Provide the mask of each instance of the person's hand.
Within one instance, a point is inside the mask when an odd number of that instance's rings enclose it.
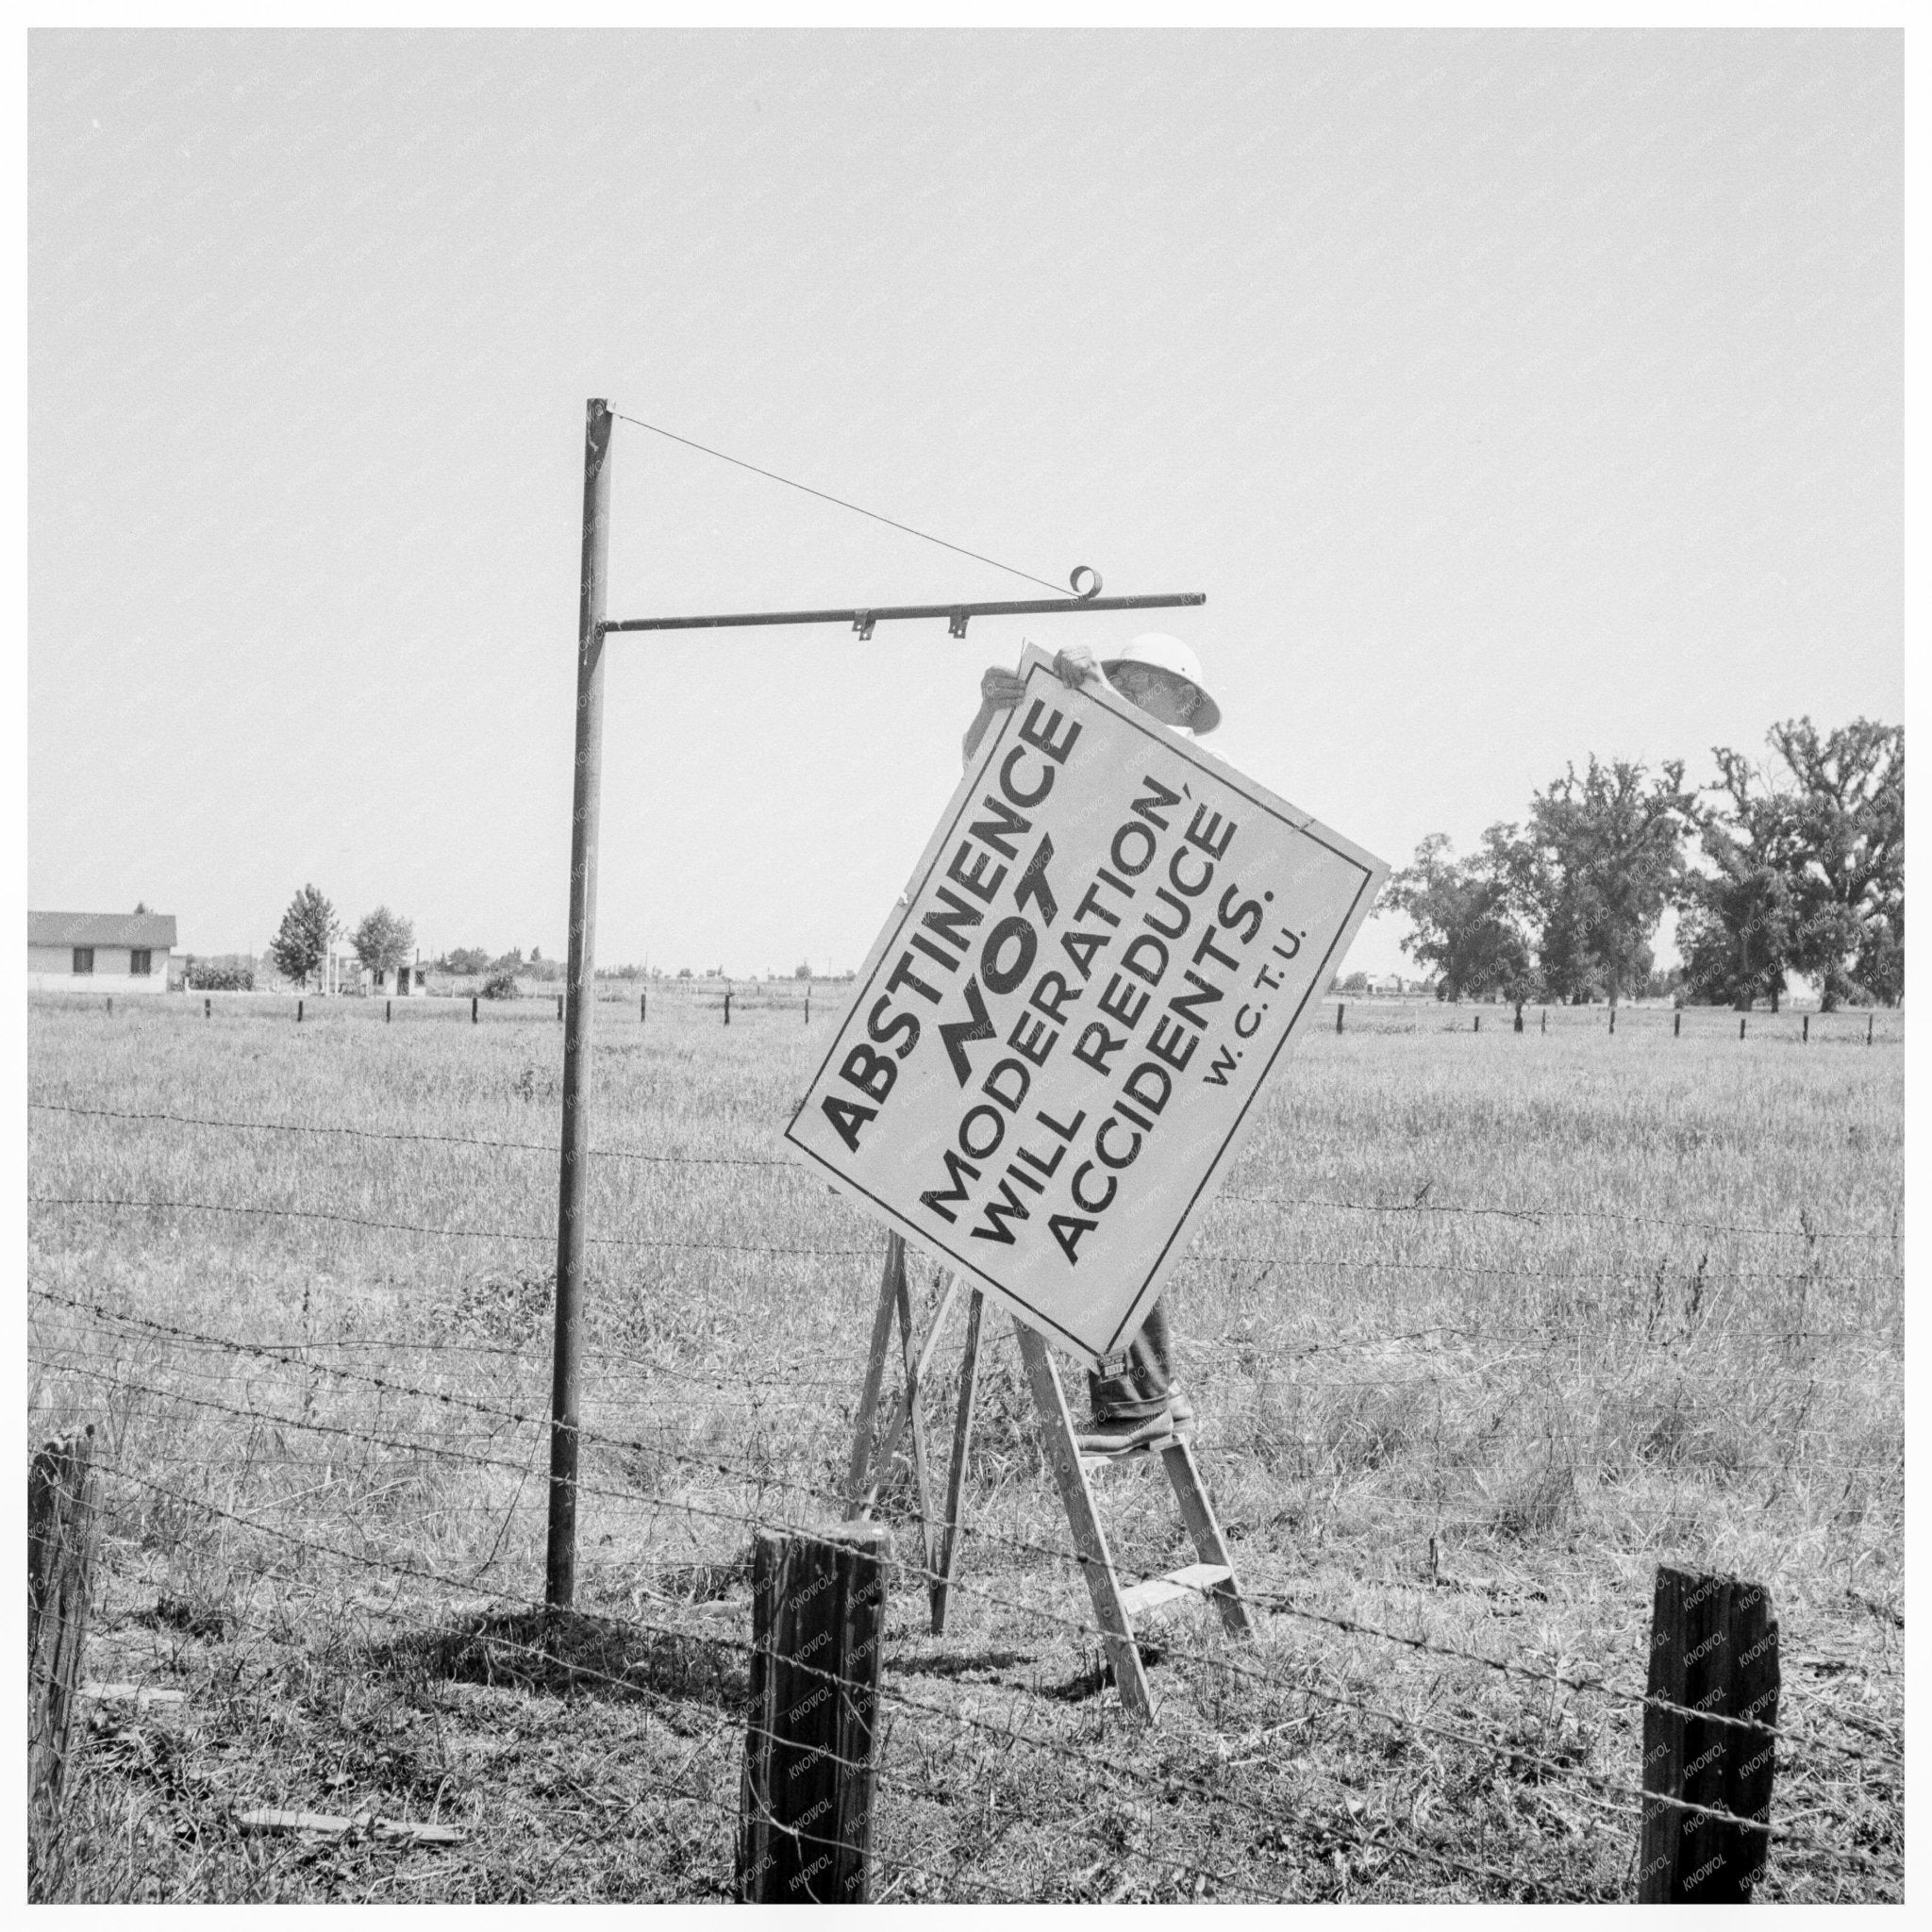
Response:
[[[1085,686],[1104,686],[1108,680],[1089,646],[1074,644],[1059,651],[1054,658],[1053,669],[1065,684],[1075,689]]]
[[[1016,706],[1024,691],[1024,679],[1013,671],[996,665],[988,667],[983,675],[980,687],[983,704],[995,709],[1007,709]]]

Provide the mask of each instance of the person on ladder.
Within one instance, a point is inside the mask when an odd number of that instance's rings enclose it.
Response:
[[[1163,1298],[1158,1298],[1125,1350],[1104,1359],[1100,1371],[1088,1373],[1091,1421],[1075,1434],[1079,1448],[1090,1455],[1125,1455],[1167,1437],[1192,1438],[1195,1421],[1193,1406],[1174,1374],[1173,1337]],[[1074,645],[1057,654],[1054,670],[1068,686],[1105,685],[1162,724],[1191,740],[1213,730],[1221,721],[1220,708],[1205,688],[1198,658],[1182,641],[1162,633],[1146,633],[1133,639],[1120,654],[1098,661],[1086,646]],[[981,677],[981,705],[963,739],[963,754],[968,764],[997,712],[1014,708],[1024,691],[1018,674],[993,665]]]

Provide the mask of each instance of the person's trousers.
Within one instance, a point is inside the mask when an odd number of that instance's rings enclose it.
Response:
[[[1088,1372],[1089,1393],[1092,1418],[1141,1419],[1156,1414],[1168,1404],[1174,1382],[1173,1340],[1163,1298],[1157,1298],[1124,1353],[1105,1358],[1102,1372]]]

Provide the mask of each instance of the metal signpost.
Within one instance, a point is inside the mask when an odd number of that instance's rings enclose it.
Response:
[[[595,922],[605,640],[613,633],[846,623],[866,639],[879,622],[946,618],[952,637],[963,637],[973,616],[1081,613],[1198,606],[1207,600],[1201,592],[1103,597],[1098,576],[1084,566],[1073,573],[1074,592],[1062,598],[706,615],[608,621],[605,615],[609,503],[609,446],[614,416],[604,399],[591,399],[587,408],[561,1136],[549,1501],[546,1551],[546,1603],[552,1609],[569,1607],[575,1591],[575,1501],[579,1461],[579,1352],[586,1229],[586,1182],[591,1141],[591,1049],[594,1003]]]
[[[1124,1346],[1176,1263],[1226,1168],[1259,1116],[1256,1103],[1373,906],[1387,866],[1107,690],[1069,690],[1041,651],[1026,652],[1024,695],[983,741],[869,957],[841,1026],[785,1137],[790,1148],[861,1208],[1091,1362]]]

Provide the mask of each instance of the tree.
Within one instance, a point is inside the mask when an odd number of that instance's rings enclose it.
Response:
[[[1514,1001],[1533,996],[1535,976],[1527,942],[1513,915],[1509,873],[1502,844],[1511,827],[1496,826],[1485,835],[1485,850],[1466,860],[1456,860],[1448,836],[1435,832],[1423,840],[1410,865],[1391,874],[1382,895],[1383,904],[1408,915],[1414,929],[1401,943],[1411,958],[1439,970],[1438,998],[1452,999],[1498,993]]]
[[[341,930],[331,903],[311,884],[306,884],[292,899],[268,949],[279,974],[300,985],[306,985],[309,974],[317,971],[327,957],[328,946]]]
[[[1699,1000],[1726,1003],[1745,1011],[1761,997],[1776,1011],[1785,989],[1793,942],[1794,914],[1791,879],[1800,863],[1800,844],[1790,801],[1762,786],[1749,761],[1728,749],[1716,748],[1720,783],[1708,790],[1722,793],[1724,803],[1699,808],[1700,847],[1712,871],[1688,874],[1681,883],[1678,938],[1689,991]]]
[[[1769,997],[1774,1008],[1790,971],[1817,978],[1826,1011],[1859,991],[1890,1004],[1904,995],[1904,730],[1859,719],[1823,737],[1807,717],[1773,726],[1767,741],[1776,757],[1760,768],[1728,747],[1714,749],[1719,770],[1715,802],[1700,810],[1701,848],[1712,870],[1687,879],[1681,941],[1690,980],[1700,994],[1747,1008],[1754,997]]]
[[[1790,964],[1820,982],[1822,1008],[1828,1012],[1857,991],[1866,967],[1882,984],[1866,989],[1889,1000],[1902,996],[1904,958],[1905,736],[1903,726],[1887,726],[1860,718],[1822,737],[1807,716],[1773,726],[1768,740],[1790,775],[1790,807],[1802,859],[1790,879],[1794,908]]]
[[[1551,996],[1575,1003],[1605,994],[1614,1007],[1626,991],[1642,986],[1654,967],[1653,935],[1685,872],[1684,837],[1696,822],[1696,795],[1683,791],[1683,762],[1668,761],[1652,783],[1643,764],[1621,760],[1602,765],[1592,754],[1580,779],[1573,767],[1532,800],[1527,827],[1493,827],[1491,837],[1506,861],[1515,900],[1535,927],[1541,974]]]
[[[385,974],[408,963],[414,945],[413,924],[392,913],[384,905],[364,915],[353,933],[351,942],[361,965],[375,974]]]
[[[491,963],[488,955],[481,947],[458,948],[448,951],[441,963],[443,970],[455,974],[465,975],[477,974],[487,971]]]

